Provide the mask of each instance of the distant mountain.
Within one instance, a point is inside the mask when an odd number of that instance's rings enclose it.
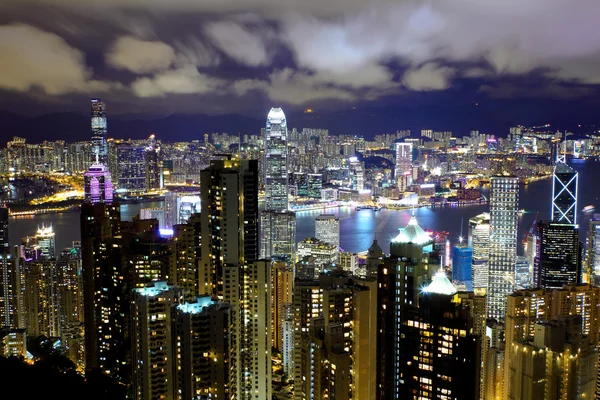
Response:
[[[302,111],[286,110],[288,128],[326,128],[333,134],[352,134],[370,138],[379,133],[390,133],[409,128],[416,136],[421,129],[445,130],[452,131],[457,136],[469,135],[470,129],[505,137],[511,125],[539,125],[551,123],[553,129],[577,131],[577,124],[589,125],[594,123],[585,112],[578,113],[571,103],[568,112],[564,102],[550,101],[537,101],[534,106],[530,103],[496,101],[491,103],[448,106],[391,107],[353,108],[339,111],[306,113]],[[236,114],[214,116],[203,114],[174,114],[166,117],[138,116],[130,115],[108,116],[108,137],[138,139],[147,137],[154,132],[161,140],[176,141],[203,140],[203,134],[217,132],[258,134],[264,125],[265,119]],[[54,113],[31,118],[0,110],[0,145],[16,136],[21,136],[33,143],[49,140],[79,141],[90,137],[89,116],[73,113]]]

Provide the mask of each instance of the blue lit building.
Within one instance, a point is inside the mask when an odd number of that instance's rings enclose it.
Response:
[[[452,252],[452,281],[457,282],[464,283],[469,291],[473,290],[472,270],[473,254],[473,249],[470,247],[460,245],[458,246],[454,246]]]

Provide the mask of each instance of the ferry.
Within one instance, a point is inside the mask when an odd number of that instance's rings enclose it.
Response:
[[[594,205],[589,205],[585,207],[584,207],[582,211],[585,213],[594,211],[595,207]]]
[[[367,205],[365,206],[358,206],[354,209],[357,211],[366,210],[372,210],[376,212],[380,210],[380,207],[376,206]]]

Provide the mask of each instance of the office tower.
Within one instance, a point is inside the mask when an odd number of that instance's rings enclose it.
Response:
[[[467,246],[461,244],[453,247],[452,254],[452,281],[466,285],[468,291],[473,291],[472,271],[473,253],[473,249]]]
[[[148,191],[162,188],[161,175],[160,166],[161,168],[161,150],[159,144],[155,140],[155,136],[151,135],[148,140],[148,144],[145,150],[145,189]]]
[[[141,141],[119,141],[114,143],[116,158],[116,163],[110,167],[114,181],[114,186],[118,189],[133,193],[140,193],[147,190],[147,159],[146,161],[147,148],[146,144]]]
[[[483,213],[469,220],[468,244],[473,250],[472,277],[474,290],[486,292],[488,288],[489,274],[490,228],[490,217],[489,213]]]
[[[51,225],[49,226],[44,226],[42,223],[42,227],[38,227],[35,237],[36,244],[42,254],[48,258],[55,258],[55,234]]]
[[[531,265],[528,257],[524,256],[517,256],[516,260],[515,273],[515,287],[517,290],[527,288],[532,286],[532,265]]]
[[[293,264],[295,258],[296,236],[296,216],[294,212],[288,211],[283,212],[279,211],[267,211],[261,212],[261,223],[260,227],[261,235],[261,250],[260,254],[261,258],[268,258],[286,260]]]
[[[144,287],[151,282],[163,280],[173,282],[175,277],[171,275],[171,247],[169,244],[168,239],[160,235],[157,221],[153,220],[143,220],[143,222],[151,223],[149,225],[136,227],[122,231],[123,240],[122,240],[125,263],[128,266],[125,281],[129,287]]]
[[[258,259],[258,165],[256,160],[212,160],[210,166],[201,172],[201,185],[203,189],[201,195],[201,201],[206,207],[200,216],[201,237],[207,239],[201,241],[200,253],[199,280],[198,293],[223,296],[223,269],[226,265],[240,267],[244,264],[249,264]]]
[[[335,399],[373,398],[376,391],[376,354],[375,350],[376,334],[376,315],[370,311],[376,307],[377,285],[375,280],[356,280],[341,274],[320,275],[318,281],[304,281],[296,282],[294,300],[295,317],[294,392],[294,399],[324,398]]]
[[[398,398],[437,399],[441,398],[472,399],[479,397],[480,387],[481,337],[475,333],[473,318],[468,306],[455,301],[456,289],[442,272],[437,272],[431,283],[423,289],[417,308],[411,307],[405,308],[406,315],[402,319],[400,331],[403,339],[399,360]]]
[[[316,267],[315,274],[315,278],[329,266],[337,263],[339,251],[339,248],[334,245],[321,241],[315,238],[306,238],[299,242],[297,252],[299,259],[306,257],[314,257],[313,261]]]
[[[364,172],[363,163],[357,157],[353,156],[348,159],[350,178],[350,188],[353,190],[360,191],[364,190]]]
[[[399,368],[401,347],[404,346],[401,337],[401,323],[404,317],[406,306],[416,307],[418,302],[418,296],[424,286],[430,282],[430,257],[433,250],[434,241],[418,224],[416,219],[413,215],[409,222],[390,243],[390,256],[385,258],[377,271],[378,292],[377,351],[377,399],[397,398],[399,394],[397,384],[400,378]]]
[[[111,204],[113,200],[113,186],[110,173],[105,165],[96,163],[92,165],[84,175],[84,189],[85,201],[92,204],[103,203]]]
[[[578,180],[578,173],[563,162],[558,162],[554,168],[553,177],[552,206],[551,219],[555,222],[566,224],[577,224],[577,202]]]
[[[581,249],[579,243],[579,230],[577,225],[544,221],[540,221],[537,226],[538,247],[535,260],[534,273],[536,286],[549,289],[559,289],[568,284],[575,284],[581,282]]]
[[[15,254],[5,253],[0,253],[0,326],[8,329],[25,328],[23,299],[22,290],[24,283],[24,278],[19,261]]]
[[[106,108],[105,103],[102,99],[91,99],[91,127],[92,145],[93,155],[98,163],[106,165],[108,162],[108,154],[106,141],[107,129]]]
[[[395,144],[395,176],[397,180],[408,172],[412,171],[412,143],[407,143],[401,142]]]
[[[0,203],[0,254],[10,254],[9,243],[9,217],[8,208],[4,205]]]
[[[597,276],[600,275],[600,214],[594,214],[589,222],[589,226],[587,246],[587,272],[593,276]]]
[[[285,320],[287,316],[287,310],[292,304],[293,295],[294,275],[293,269],[289,267],[287,263],[283,261],[273,261],[272,284],[271,307],[272,307],[271,315],[272,347],[281,352],[283,349]]]
[[[322,196],[323,181],[322,174],[307,174],[307,197],[314,199],[321,200]]]
[[[86,371],[98,370],[111,375],[121,381],[127,382],[130,371],[127,357],[130,344],[125,334],[128,321],[126,317],[129,313],[129,303],[124,282],[122,243],[120,217],[120,206],[116,204],[96,203],[98,204],[83,203],[81,211],[81,235],[84,306],[86,365]]]
[[[266,197],[265,210],[270,211],[288,211],[288,165],[287,158],[288,154],[287,133],[287,124],[285,114],[281,108],[271,108],[267,116],[265,142],[265,195]]]
[[[231,377],[231,368],[236,355],[231,353],[235,344],[231,329],[233,315],[228,304],[211,300],[209,296],[198,297],[192,302],[181,303],[172,307],[172,328],[173,370],[174,374],[173,385],[174,392],[172,398],[178,400],[192,400],[205,397],[228,400],[232,398]]]
[[[565,399],[572,400],[594,397],[596,376],[595,365],[597,350],[595,345],[582,335],[579,317],[570,317],[566,319],[536,322],[534,332],[533,341],[521,341],[513,343],[507,351],[509,369],[508,374],[511,384],[507,396],[508,400],[535,399]]]
[[[133,399],[138,400],[148,400],[172,398],[174,391],[173,373],[174,353],[171,331],[171,309],[177,298],[174,288],[165,282],[155,282],[147,287],[134,289],[131,298],[131,327],[133,378]]]
[[[503,320],[506,309],[506,296],[514,291],[514,285],[517,250],[518,210],[518,199],[519,189],[517,177],[504,177],[496,176],[491,178],[490,211],[490,247],[489,270],[489,284],[487,293],[488,305],[487,309],[488,317]]]
[[[315,226],[315,238],[335,246],[339,249],[340,237],[340,221],[338,217],[333,214],[323,214],[316,217]]]

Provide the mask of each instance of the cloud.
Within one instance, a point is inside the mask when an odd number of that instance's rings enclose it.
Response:
[[[131,86],[133,92],[136,96],[145,98],[148,97],[161,97],[170,94],[201,94],[215,91],[223,83],[222,81],[199,72],[195,66],[186,66],[181,68],[157,73],[152,78],[146,77],[140,78],[134,81]]]
[[[222,21],[210,23],[205,27],[205,31],[214,45],[234,60],[243,64],[253,67],[267,65],[271,61],[272,53],[268,47],[271,34],[267,29],[262,29],[256,28],[253,30],[241,23],[234,21]]]
[[[107,63],[115,68],[124,69],[140,74],[164,70],[168,68],[174,63],[176,56],[175,51],[171,46],[159,41],[149,41],[141,40],[131,36],[118,38],[107,52],[106,57]]]
[[[450,85],[450,77],[454,74],[454,69],[447,67],[443,67],[439,66],[434,63],[429,63],[419,67],[408,70],[403,77],[402,82],[408,89],[416,91],[423,91],[442,90],[447,89]]]
[[[0,52],[2,60],[0,64],[0,88],[22,92],[28,92],[33,89],[39,89],[49,95],[60,95],[79,92],[98,92],[118,87],[111,83],[93,79],[92,72],[86,65],[83,53],[72,47],[63,39],[55,34],[49,33],[28,25],[16,24],[0,26]]]

